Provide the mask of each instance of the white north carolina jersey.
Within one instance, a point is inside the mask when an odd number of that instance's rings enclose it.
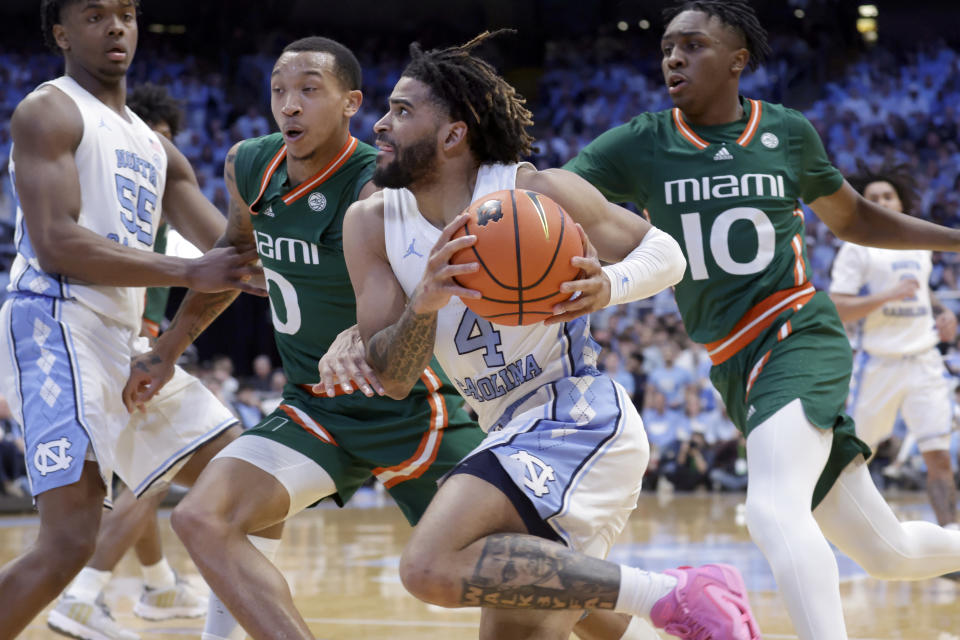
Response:
[[[125,108],[126,120],[69,77],[64,76],[40,86],[53,85],[72,99],[80,111],[83,122],[83,134],[75,153],[82,199],[78,224],[116,242],[141,250],[152,251],[156,229],[159,225],[167,168],[167,155],[158,137],[131,109]],[[140,287],[121,287],[92,285],[42,270],[28,236],[23,213],[18,200],[15,241],[17,254],[11,270],[10,292],[76,300],[100,314],[131,328],[139,328],[144,304],[144,289]],[[15,169],[11,150],[10,172],[15,191]]]
[[[442,368],[478,415],[479,425],[487,432],[506,411],[543,386],[569,376],[582,369],[595,367],[599,348],[590,336],[588,318],[582,317],[570,322],[549,326],[541,323],[518,327],[494,325],[469,310],[458,297],[454,297],[439,313],[435,347],[435,354]],[[414,195],[408,189],[384,189],[384,234],[388,259],[407,296],[411,296],[424,274],[427,259],[441,232],[420,214]],[[521,164],[497,165],[480,166],[472,201],[498,190],[515,188],[516,173]],[[584,400],[583,421],[589,422],[590,405]]]
[[[851,295],[874,294],[889,289],[905,278],[915,279],[919,285],[915,297],[887,302],[864,318],[860,347],[871,355],[885,356],[917,354],[932,349],[938,341],[931,305],[929,282],[932,269],[931,251],[921,250],[890,250],[843,243],[832,267],[830,292]]]

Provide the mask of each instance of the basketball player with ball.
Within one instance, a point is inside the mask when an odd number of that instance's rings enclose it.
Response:
[[[587,181],[562,170],[539,171],[519,160],[530,152],[530,115],[520,96],[485,62],[470,53],[491,35],[484,33],[461,47],[427,51],[411,45],[412,58],[390,96],[388,113],[375,125],[378,153],[373,181],[385,190],[351,205],[344,222],[344,252],[356,295],[358,323],[370,363],[389,396],[404,398],[433,354],[476,412],[487,438],[448,475],[416,528],[402,558],[399,572],[406,588],[421,600],[446,607],[482,606],[480,638],[566,638],[585,611],[608,610],[645,618],[675,637],[752,640],[760,637],[740,574],[732,566],[712,565],[653,573],[603,560],[636,505],[649,451],[641,420],[625,391],[595,368],[599,347],[590,336],[587,314],[603,307],[652,295],[680,280],[686,266],[677,242],[628,211],[608,203]],[[623,637],[641,638],[642,623],[623,616]],[[544,283],[563,269],[550,292]],[[596,637],[580,626],[581,637]]]

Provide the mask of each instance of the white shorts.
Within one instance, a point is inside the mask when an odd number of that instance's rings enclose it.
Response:
[[[857,358],[857,369],[854,373],[850,406],[858,437],[873,447],[889,436],[893,429],[898,412],[916,439],[920,452],[950,449],[952,421],[951,389],[940,353],[935,348],[919,354],[899,357],[873,356],[861,352]]]
[[[37,296],[13,295],[0,310],[0,391],[8,400],[14,415],[24,428],[26,465],[33,495],[76,482],[82,473],[83,462],[91,448],[109,493],[115,472],[138,497],[159,479],[170,479],[198,448],[237,422],[229,410],[198,380],[177,367],[174,376],[145,407],[145,412],[127,413],[121,394],[129,375],[131,358],[150,349],[147,341],[130,328],[118,324],[73,301]]]
[[[255,433],[248,433],[228,444],[213,458],[236,458],[251,464],[272,476],[284,486],[290,498],[290,504],[285,519],[291,517],[315,503],[337,492],[336,486],[331,476],[316,462],[302,453],[272,439],[259,436]]]
[[[487,450],[494,454],[514,483],[531,502],[543,521],[552,527],[569,548],[596,557],[604,558],[623,529],[639,498],[641,482],[649,460],[649,447],[642,421],[626,391],[606,375],[587,375],[561,379],[542,387],[505,415],[490,431],[487,437],[465,460],[480,451]]]

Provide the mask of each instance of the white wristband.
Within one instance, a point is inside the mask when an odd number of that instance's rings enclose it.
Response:
[[[670,235],[652,226],[644,236],[640,244],[620,262],[601,268],[610,281],[611,295],[609,306],[625,303],[649,297],[681,281],[686,267],[686,262],[678,244]]]

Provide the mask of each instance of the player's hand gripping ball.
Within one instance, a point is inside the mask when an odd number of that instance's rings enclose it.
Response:
[[[581,270],[570,263],[573,256],[584,256],[583,244],[573,220],[559,205],[547,196],[524,189],[498,191],[479,198],[468,207],[470,217],[464,226],[453,235],[453,239],[468,234],[476,235],[476,244],[457,252],[450,260],[451,264],[480,263],[477,272],[456,276],[455,280],[461,286],[479,291],[483,296],[478,299],[463,299],[464,304],[478,315],[496,324],[512,326],[534,324],[552,316],[552,306],[569,298],[570,294],[559,290],[561,283],[578,279]]]

